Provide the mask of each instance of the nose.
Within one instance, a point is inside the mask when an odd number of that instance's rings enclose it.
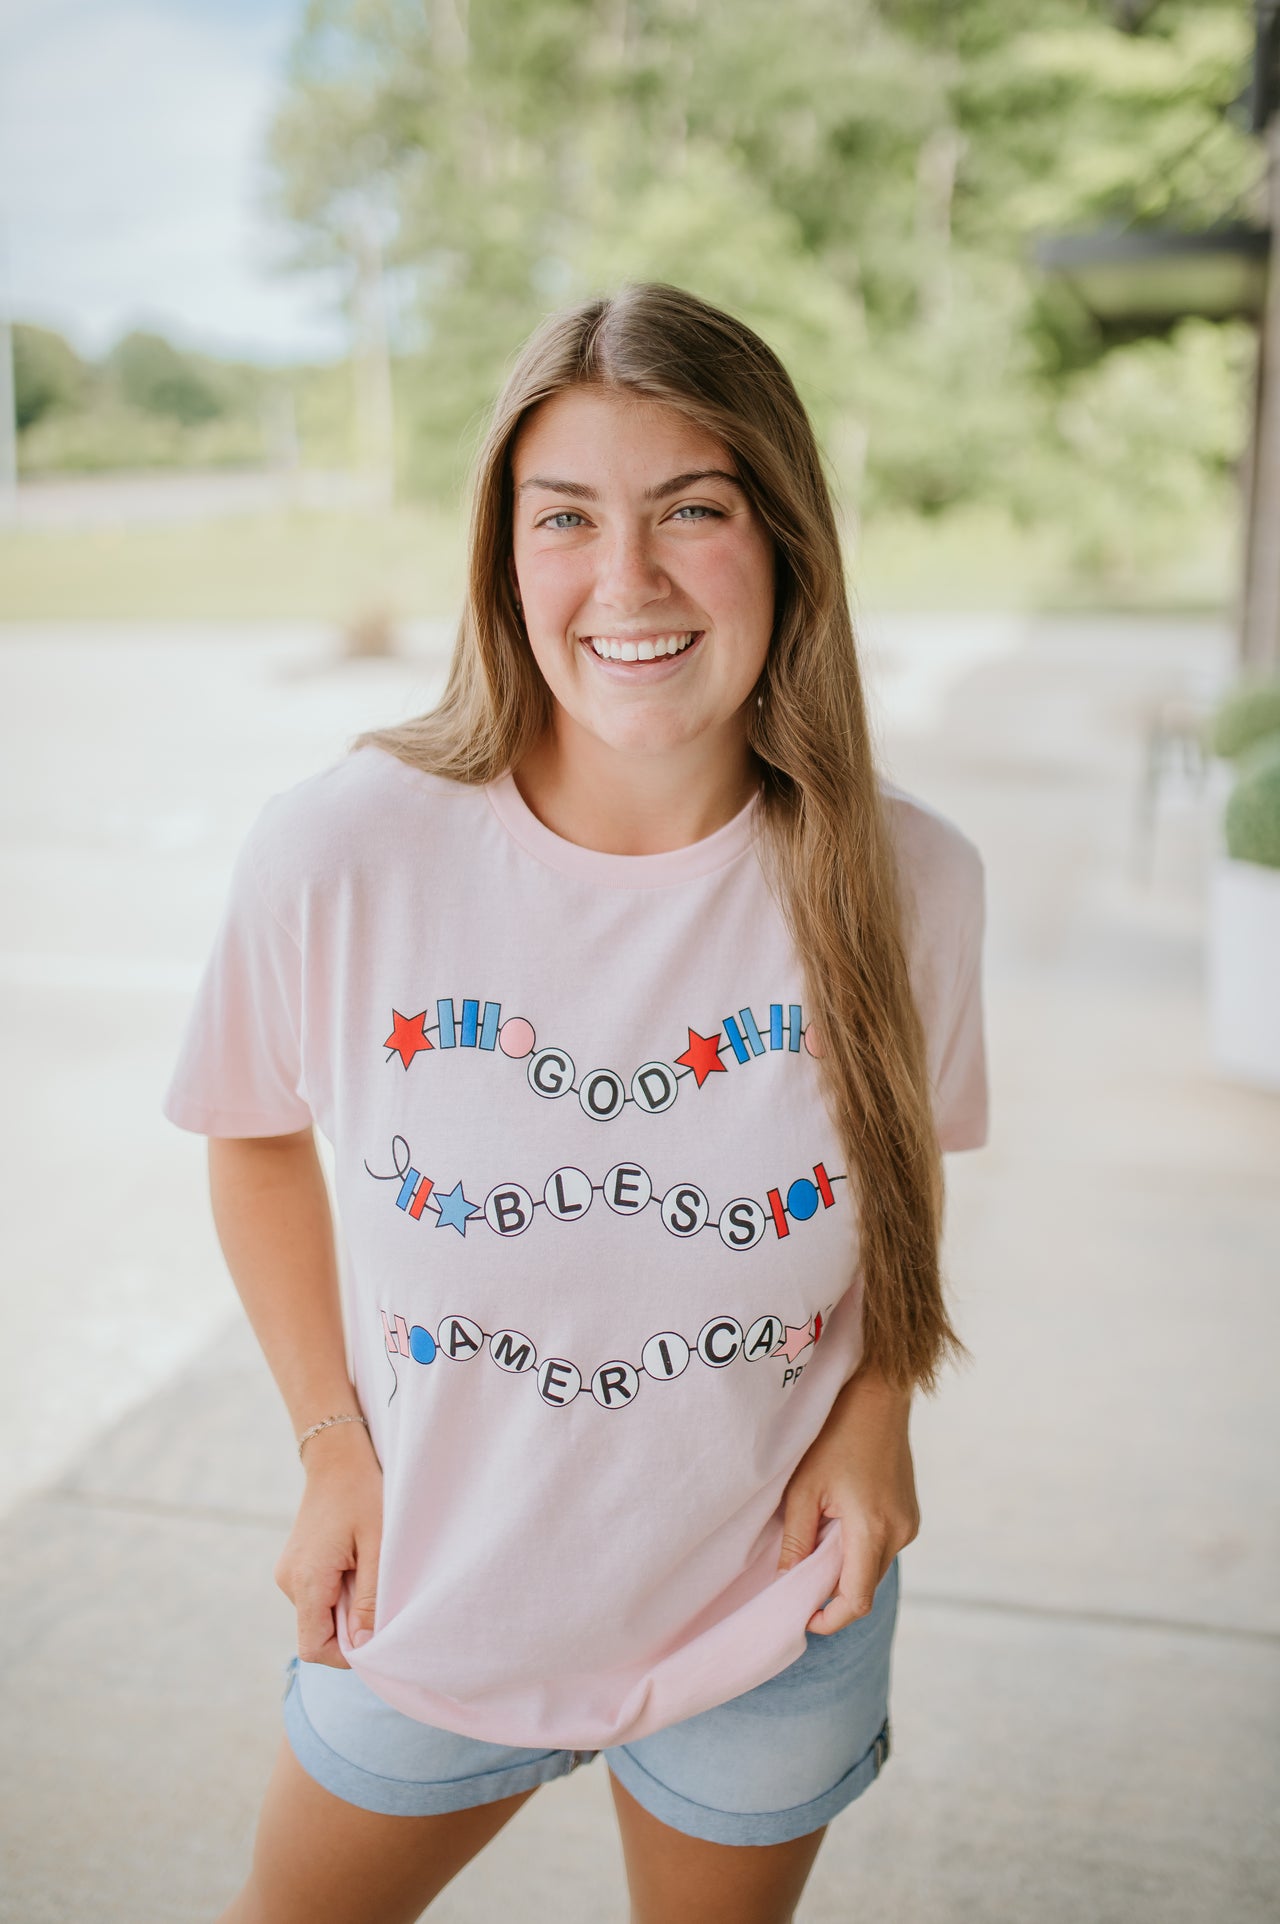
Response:
[[[653,602],[670,597],[672,585],[669,577],[657,560],[648,531],[641,527],[615,528],[601,546],[596,584],[596,597],[600,604],[621,614],[639,613]]]

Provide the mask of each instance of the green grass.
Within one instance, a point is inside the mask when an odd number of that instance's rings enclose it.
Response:
[[[65,531],[19,530],[0,534],[0,620],[180,619],[215,620],[313,618],[344,621],[384,611],[392,617],[445,616],[455,612],[461,598],[463,541],[454,518],[424,509],[403,508],[386,515],[304,512],[236,516],[202,522]]]
[[[910,515],[883,515],[847,541],[849,572],[857,599],[865,606],[927,610],[1003,609],[1072,612],[1099,610],[1161,613],[1225,612],[1236,593],[1236,525],[1229,510],[1203,517],[1188,529],[1168,528],[1150,537],[1150,558],[1101,571],[1084,567],[1076,555],[1077,540],[1069,526],[1020,529],[998,508],[974,507],[955,510],[933,521]]]
[[[76,531],[12,530],[0,533],[0,620],[218,620],[316,618],[344,623],[379,613],[395,618],[452,616],[462,599],[464,534],[460,516],[420,506],[402,506],[388,514],[286,512],[230,517],[191,524],[128,526]],[[1098,578],[1073,561],[1070,530],[1021,530],[997,510],[964,509],[932,521],[884,515],[849,540],[850,578],[862,606],[927,609],[1123,609],[1157,612],[1226,611],[1235,593],[1236,535],[1229,513],[1202,521],[1180,538],[1171,530],[1150,562]]]

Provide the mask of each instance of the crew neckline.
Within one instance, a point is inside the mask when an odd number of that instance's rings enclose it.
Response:
[[[485,787],[485,793],[496,816],[515,842],[526,852],[545,865],[571,878],[625,888],[651,888],[689,881],[710,874],[740,856],[752,843],[760,792],[758,787],[741,810],[712,834],[684,847],[648,855],[623,855],[590,849],[568,841],[545,825],[524,800],[510,771]]]

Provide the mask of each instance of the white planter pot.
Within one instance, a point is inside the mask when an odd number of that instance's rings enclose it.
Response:
[[[1224,1075],[1280,1094],[1280,870],[1219,855],[1213,863],[1210,879],[1208,962],[1209,1037],[1212,1061]]]

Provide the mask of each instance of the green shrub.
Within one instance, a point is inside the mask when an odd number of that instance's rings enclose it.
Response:
[[[12,329],[13,366],[16,422],[19,432],[26,429],[47,414],[74,407],[84,392],[87,372],[83,363],[68,342],[54,331],[17,322]]]
[[[1225,810],[1225,831],[1228,854],[1234,859],[1280,870],[1280,733],[1256,743],[1237,763],[1237,778]]]
[[[1210,725],[1210,746],[1214,754],[1233,761],[1257,742],[1270,735],[1280,733],[1280,676],[1243,682],[1228,693],[1213,716]]]
[[[129,408],[111,392],[91,407],[64,413],[53,411],[24,433],[19,443],[19,469],[23,476],[156,469],[188,469],[262,466],[264,455],[262,428],[257,418],[228,415],[187,426],[172,416]]]
[[[224,400],[198,357],[182,353],[161,336],[135,331],[124,338],[111,353],[108,362],[127,404],[145,412],[173,418],[187,425],[212,419],[224,413]]]

